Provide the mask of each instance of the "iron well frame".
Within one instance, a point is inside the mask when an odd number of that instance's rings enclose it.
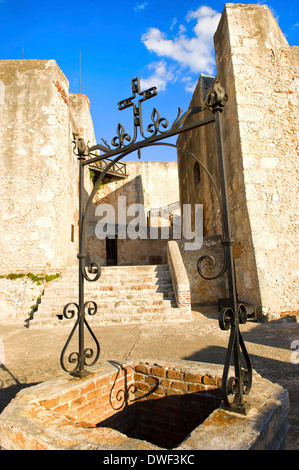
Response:
[[[249,405],[243,396],[249,394],[252,384],[252,365],[238,325],[247,322],[247,314],[245,305],[239,302],[237,296],[235,269],[233,258],[233,241],[231,237],[225,156],[223,150],[223,141],[221,119],[222,113],[228,99],[226,92],[216,78],[208,92],[205,102],[202,107],[189,108],[185,113],[179,108],[177,117],[170,127],[168,121],[160,116],[158,110],[154,108],[151,117],[152,123],[148,125],[146,130],[150,135],[146,137],[143,125],[142,103],[158,94],[155,86],[141,92],[139,77],[132,79],[132,96],[118,103],[119,111],[133,107],[134,136],[130,137],[120,123],[117,127],[117,135],[111,140],[112,149],[103,138],[102,143],[89,147],[84,141],[82,137],[78,137],[74,143],[74,150],[79,162],[79,247],[78,260],[79,290],[78,303],[69,303],[64,307],[63,316],[69,319],[77,315],[76,321],[61,354],[60,362],[62,369],[79,378],[89,375],[87,368],[97,363],[100,353],[100,345],[86,319],[86,314],[93,315],[97,313],[97,304],[93,301],[84,302],[84,281],[93,282],[99,279],[102,269],[96,262],[90,262],[86,247],[86,226],[88,210],[99,185],[114,164],[136,150],[140,159],[140,149],[158,145],[166,145],[179,149],[198,162],[208,176],[217,196],[221,211],[222,233],[221,243],[223,248],[224,263],[218,274],[211,277],[206,276],[202,270],[202,261],[209,261],[212,267],[216,266],[215,259],[209,255],[202,255],[197,262],[197,270],[200,276],[207,281],[219,278],[226,273],[228,280],[228,306],[223,307],[219,313],[219,325],[222,330],[231,330],[225,360],[222,381],[223,402],[228,409],[244,414],[248,413]],[[202,162],[192,153],[174,144],[161,142],[166,139],[210,124],[215,122],[220,182],[220,192],[214,181],[213,177]],[[84,168],[108,158],[108,163],[95,182],[94,187],[86,203],[84,203]],[[66,351],[77,327],[78,329],[78,351],[69,354],[67,360],[72,366],[71,370],[65,366]],[[85,348],[84,337],[85,326],[95,342],[95,349]],[[193,122],[188,122],[188,116],[200,116]],[[234,374],[231,376],[230,370],[232,359],[234,363]],[[246,367],[241,366],[241,352],[245,361]],[[208,111],[203,119],[200,119],[202,111]],[[143,139],[137,142],[138,130]],[[95,154],[100,150],[102,155]],[[137,97],[138,103],[134,101]]]

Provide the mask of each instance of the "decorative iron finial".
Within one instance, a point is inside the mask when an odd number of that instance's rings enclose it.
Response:
[[[86,150],[86,146],[85,142],[83,138],[79,138],[77,144],[78,156],[82,156],[81,157],[85,155]]]
[[[73,153],[77,156],[79,160],[82,159],[84,160],[88,155],[88,145],[87,145],[82,137],[77,137],[79,136],[79,132],[73,132],[73,135],[74,139],[72,142],[74,146],[73,149]]]
[[[217,78],[216,77],[207,95],[204,107],[209,109],[213,112],[218,111],[222,112],[225,105],[228,100],[228,96],[221,84]]]

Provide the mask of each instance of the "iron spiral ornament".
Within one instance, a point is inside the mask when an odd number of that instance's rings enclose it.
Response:
[[[197,271],[202,278],[206,280],[215,280],[223,276],[227,268],[226,257],[224,254],[224,261],[223,265],[221,269],[217,274],[210,276],[204,274],[203,270],[203,266],[205,263],[205,270],[206,270],[210,271],[215,269],[217,265],[215,258],[211,255],[204,255],[200,257],[199,258],[197,262]]]
[[[222,330],[230,330],[230,336],[227,351],[225,365],[222,380],[222,389],[225,403],[228,407],[242,412],[242,410],[246,412],[246,406],[244,406],[243,396],[249,394],[252,386],[252,365],[244,342],[239,328],[239,324],[245,324],[247,320],[247,315],[245,306],[243,304],[239,304],[237,308],[237,319],[234,311],[229,307],[221,309],[219,316],[219,325]],[[242,352],[246,368],[242,367],[239,361],[235,362],[235,375],[230,377],[229,372],[233,356],[238,358],[239,350]]]
[[[89,282],[94,282],[98,280],[100,278],[101,274],[101,266],[95,262],[91,262],[88,267],[84,266],[82,266],[82,274],[85,280],[86,280]],[[94,275],[94,277],[90,276],[90,274]]]
[[[83,307],[83,312],[81,312],[79,305],[73,302],[66,304],[63,310],[63,316],[67,319],[73,319],[77,313],[77,318],[75,323],[61,354],[60,363],[63,370],[71,374],[75,374],[79,370],[81,365],[88,366],[93,366],[97,361],[100,354],[100,346],[98,341],[87,321],[85,315],[95,315],[97,312],[97,304],[93,301],[86,301]],[[89,348],[83,348],[78,351],[72,352],[67,355],[68,347],[72,339],[82,320],[83,325],[87,328],[95,344],[95,349]],[[70,368],[66,366],[65,362],[73,366]],[[66,355],[67,357],[67,361],[65,361]],[[91,362],[88,361],[92,358]]]
[[[112,364],[117,368],[117,373],[111,388],[109,400],[110,404],[114,410],[119,410],[124,407],[129,405],[134,402],[141,400],[148,397],[156,391],[159,386],[159,379],[151,375],[150,376],[153,383],[151,389],[138,396],[134,396],[137,389],[135,383],[128,383],[128,369],[131,369],[131,371],[135,372],[135,369],[131,365],[127,364],[122,364],[118,362],[114,361],[108,361]],[[115,386],[119,387],[120,380],[123,379],[123,383],[122,387],[115,394],[114,392]],[[120,376],[121,372],[123,372],[123,377]]]

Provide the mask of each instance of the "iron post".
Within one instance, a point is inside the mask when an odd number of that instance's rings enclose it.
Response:
[[[222,387],[226,405],[241,413],[246,414],[249,408],[248,403],[244,401],[244,380],[241,366],[240,351],[240,340],[238,310],[235,269],[233,254],[233,246],[234,242],[231,237],[231,233],[229,215],[230,215],[229,204],[227,189],[227,183],[226,164],[223,149],[223,141],[221,121],[222,106],[214,108],[216,128],[218,155],[221,191],[222,197],[223,219],[223,237],[221,243],[225,247],[229,297],[229,310],[224,308],[220,313],[220,327],[226,330],[229,324],[232,331],[231,335],[232,339],[229,343],[226,358],[226,364],[229,364],[232,355],[234,360],[235,376],[233,379],[228,379],[229,368],[225,368],[223,376]],[[234,394],[235,398],[232,404],[229,400],[228,395]],[[226,323],[222,320],[226,315]],[[245,321],[243,316],[240,321]],[[227,323],[228,317],[230,322]]]
[[[82,140],[78,146],[79,157],[78,155],[79,167],[79,252],[77,255],[79,268],[78,271],[79,282],[78,295],[78,303],[79,307],[78,316],[79,323],[78,324],[78,345],[79,349],[78,368],[72,375],[82,378],[89,375],[84,366],[85,357],[84,346],[84,319],[85,315],[84,304],[84,282],[83,271],[85,268],[85,262],[86,254],[83,248],[84,241],[82,227],[83,229],[83,213],[84,181],[84,170],[83,163],[85,159],[85,149]]]
[[[87,359],[93,358],[95,352],[90,348],[85,348],[85,327],[88,329],[96,345],[96,354],[89,366],[95,364],[99,356],[100,348],[98,341],[86,320],[86,310],[89,315],[94,315],[97,311],[97,306],[95,302],[84,302],[84,279],[90,281],[94,281],[98,279],[100,275],[100,269],[96,263],[92,263],[89,267],[89,272],[96,274],[95,278],[90,278],[86,273],[86,260],[84,218],[85,213],[84,208],[84,161],[87,155],[85,141],[79,137],[77,144],[77,153],[79,164],[79,251],[77,255],[78,261],[78,279],[79,283],[78,294],[78,304],[74,303],[67,304],[64,308],[64,317],[68,319],[75,317],[75,312],[70,306],[76,307],[77,313],[77,320],[65,345],[61,354],[60,362],[63,369],[76,377],[82,378],[91,374],[85,369]],[[72,370],[68,370],[64,363],[64,358],[67,348],[74,333],[78,327],[78,352],[71,353],[68,358],[68,362],[75,365]]]

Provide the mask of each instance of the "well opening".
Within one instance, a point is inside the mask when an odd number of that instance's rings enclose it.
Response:
[[[195,372],[193,367],[181,368],[169,363],[153,363],[123,364],[110,361],[110,373],[103,373],[80,391],[73,392],[75,398],[66,405],[61,402],[65,401],[61,396],[59,405],[51,400],[40,402],[43,406],[52,408],[56,412],[61,412],[66,416],[85,427],[108,428],[115,430],[125,435],[129,438],[146,441],[160,448],[171,449],[181,444],[196,427],[203,423],[206,418],[218,407],[221,401],[220,378],[209,373]]]
[[[127,365],[114,362],[109,362],[112,367],[109,374],[102,374],[73,401],[68,407],[58,409],[77,422],[81,422],[85,426],[114,429],[130,438],[147,441],[161,448],[170,449],[176,447],[219,406],[221,399],[221,391],[219,385],[220,378],[208,374],[196,373],[190,369],[177,368],[168,363],[142,363]]]
[[[217,408],[218,397],[207,396],[206,392],[200,392],[181,395],[176,395],[168,396],[158,399],[152,399],[149,397],[146,401],[136,402],[115,415],[97,424],[97,427],[108,427],[116,430],[134,439],[145,440],[159,447],[167,449],[173,449],[180,445],[196,427],[203,423],[206,418]]]

